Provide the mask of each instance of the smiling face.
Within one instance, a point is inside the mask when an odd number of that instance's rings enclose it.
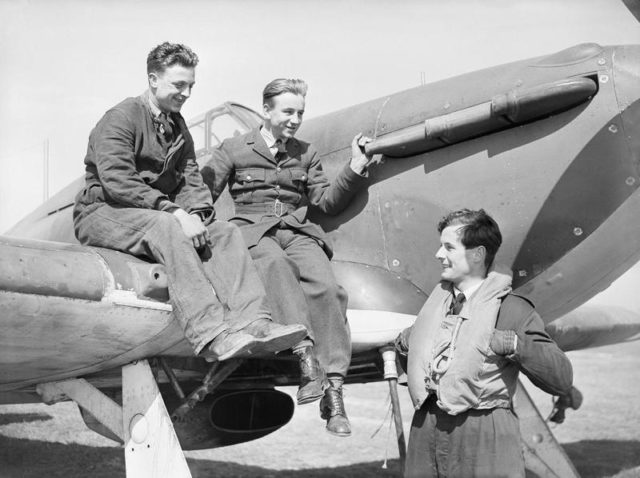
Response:
[[[483,246],[475,248],[467,249],[460,240],[460,229],[465,226],[459,224],[450,226],[442,230],[440,238],[441,245],[436,254],[436,258],[441,262],[442,266],[441,279],[452,282],[460,291],[466,284],[484,278],[484,269],[483,265],[484,257],[482,253]]]
[[[179,64],[175,64],[168,67],[162,72],[155,72],[149,73],[149,82],[152,100],[160,110],[166,113],[173,112],[179,112],[186,101],[191,95],[191,91],[195,83],[195,68],[191,67],[185,67]]]
[[[270,131],[274,138],[284,140],[291,138],[295,135],[302,122],[305,106],[305,100],[304,96],[286,92],[271,98],[271,104],[265,102],[263,109],[265,120],[265,128]]]

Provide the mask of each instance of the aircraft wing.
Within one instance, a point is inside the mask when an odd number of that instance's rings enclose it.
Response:
[[[584,305],[546,325],[546,329],[563,351],[569,351],[601,346],[640,339],[640,312],[617,306],[597,305]]]

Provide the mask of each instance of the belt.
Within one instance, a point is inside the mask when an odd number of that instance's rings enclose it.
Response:
[[[297,205],[282,202],[277,199],[273,202],[263,203],[236,203],[235,208],[236,214],[251,214],[264,213],[267,215],[273,215],[277,217],[283,216],[297,209]]]

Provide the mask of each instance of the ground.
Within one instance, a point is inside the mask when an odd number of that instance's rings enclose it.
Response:
[[[294,477],[303,474],[307,477],[400,477],[394,428],[390,426],[388,387],[383,383],[347,386],[345,402],[355,432],[348,438],[336,438],[324,432],[324,422],[319,419],[317,403],[299,407],[290,423],[275,433],[259,440],[230,447],[186,453],[193,477]],[[569,353],[575,372],[575,385],[584,393],[584,404],[578,412],[568,411],[565,423],[552,429],[583,478],[613,477],[622,478],[640,477],[640,366],[640,341]],[[69,402],[55,405],[16,405],[0,406],[0,478],[63,477],[125,477],[122,448],[86,429],[75,406]],[[551,397],[527,386],[545,418],[551,409]],[[411,408],[406,389],[401,388],[400,392],[405,430],[408,434],[411,417]],[[296,389],[284,387],[283,391],[294,394]]]

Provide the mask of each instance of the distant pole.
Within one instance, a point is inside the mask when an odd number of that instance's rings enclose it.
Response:
[[[420,75],[421,86],[424,86],[426,83],[426,75],[424,71],[422,71],[421,70]]]
[[[49,198],[49,140],[48,138],[44,140],[43,149],[43,202]]]

